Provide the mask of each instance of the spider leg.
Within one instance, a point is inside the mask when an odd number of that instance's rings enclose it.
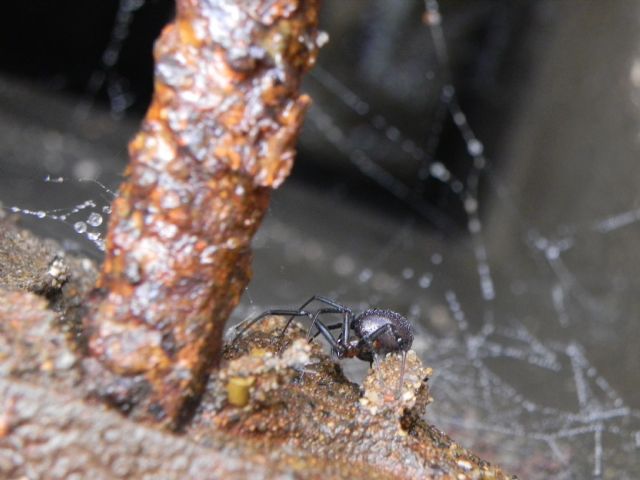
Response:
[[[331,333],[329,328],[320,321],[316,319],[314,321],[315,326],[318,328],[318,334],[323,336],[330,345],[332,350],[338,358],[343,358],[346,350],[345,346],[344,346],[335,339]]]
[[[395,330],[393,324],[385,324],[374,331],[362,337],[358,344],[358,348],[362,350],[365,346],[373,355],[375,363],[377,364],[378,357],[377,353],[373,351],[373,342],[379,337],[385,333],[390,332],[395,335]]]
[[[314,295],[306,301],[300,306],[300,310],[303,310],[306,306],[314,301],[317,301],[338,309],[341,311],[351,311],[350,308],[338,303],[331,299],[318,295]]]
[[[340,323],[336,323],[328,325],[325,326],[327,330],[334,330],[342,327],[343,323],[341,321]],[[309,337],[309,341],[311,341],[318,337],[321,333],[319,329],[314,335]]]
[[[261,314],[254,318],[240,324],[242,326],[232,341],[233,344],[250,328],[259,321],[267,317],[276,315],[289,316],[292,318],[304,316],[312,318],[312,313],[301,309],[297,310],[287,309],[272,309],[261,313]],[[283,335],[290,322],[290,319],[285,328],[280,336]]]
[[[301,309],[294,314],[292,313],[285,326],[279,334],[278,341],[282,342],[283,337],[293,318],[297,316],[304,316],[297,313],[303,312],[307,316],[312,319],[312,321],[307,333],[307,341],[309,342],[313,339],[309,337],[314,327],[318,328],[318,333],[313,338],[320,334],[323,334],[331,344],[332,348],[336,349],[335,344],[341,343],[335,340],[331,334],[328,334],[335,343],[331,342],[327,337],[327,332],[322,333],[320,326],[317,324],[325,325],[317,319],[323,314],[342,313],[342,310],[335,308],[321,308],[313,313],[305,311]],[[278,353],[282,353],[283,345]]]
[[[362,338],[362,341],[371,349],[372,344],[377,337],[389,331],[395,335],[395,330],[393,324],[386,324]],[[404,380],[406,365],[407,352],[403,350],[400,352],[401,358],[400,374],[398,380],[398,384],[396,388],[396,398],[401,397]],[[377,368],[378,365],[378,355],[374,355],[374,359]]]
[[[335,308],[323,308],[316,311],[312,319],[312,322],[310,326],[306,337],[310,340],[312,339],[311,334],[312,331],[315,326],[316,321],[320,315],[327,314],[332,314],[343,313],[342,311]],[[314,338],[319,334],[317,334],[312,337]],[[342,326],[341,322],[338,326]]]
[[[375,341],[378,337],[389,331],[394,332],[393,324],[387,323],[374,331],[362,337],[362,341],[366,343],[367,345],[371,345],[373,341]]]
[[[349,340],[351,329],[351,325],[354,318],[353,314],[350,310],[344,312],[344,316],[342,324],[342,329],[340,337],[340,341],[345,347],[349,345]]]
[[[298,311],[304,311],[305,307],[315,301],[328,305],[333,308],[339,310],[339,312],[347,312],[351,313],[351,309],[332,300],[328,298],[318,295],[314,295],[306,301],[299,307]],[[280,335],[282,337],[293,320],[296,315],[291,315],[287,321]]]
[[[342,311],[336,308],[325,308],[317,310],[312,317],[310,313],[308,316],[313,319],[307,335],[308,342],[310,342],[319,335],[322,335],[329,344],[338,357],[342,357],[344,353],[345,349],[340,340],[336,340],[334,336],[330,332],[330,331],[344,326],[344,322],[333,324],[328,326],[319,320],[320,315],[327,314],[343,313]],[[317,332],[311,337],[311,332],[315,326],[317,328]],[[281,333],[281,336],[285,334],[286,326]]]

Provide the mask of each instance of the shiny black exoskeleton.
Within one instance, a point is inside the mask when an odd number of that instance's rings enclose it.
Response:
[[[394,311],[378,309],[369,309],[354,318],[350,325],[356,338],[347,343],[343,354],[336,352],[338,356],[350,357],[355,356],[363,360],[372,361],[374,355],[384,355],[388,353],[398,353],[408,351],[412,345],[414,334],[412,325],[405,317]]]
[[[311,332],[315,327],[317,331],[310,340],[321,334],[330,345],[333,353],[339,359],[356,357],[362,360],[372,362],[377,356],[389,353],[400,353],[404,357],[413,344],[414,332],[411,323],[403,316],[391,310],[369,309],[357,315],[353,313],[351,309],[332,300],[321,296],[314,296],[307,300],[298,310],[284,309],[275,309],[266,311],[242,325],[236,335],[236,339],[258,321],[269,316],[278,315],[290,317],[282,331],[283,335],[294,317],[307,317],[312,319]],[[319,319],[321,315],[342,314],[342,322],[326,324]],[[313,302],[325,305],[313,311],[304,309]],[[330,331],[340,329],[340,335],[336,338]]]

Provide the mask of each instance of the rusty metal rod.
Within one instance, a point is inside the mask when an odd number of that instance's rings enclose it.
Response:
[[[301,77],[314,63],[320,41],[317,22],[319,0],[178,0],[176,20],[165,28],[155,46],[155,85],[153,99],[139,132],[129,145],[130,161],[113,207],[106,242],[106,257],[83,324],[86,335],[87,357],[83,364],[96,394],[135,416],[176,427],[190,399],[198,397],[211,367],[219,360],[224,323],[250,279],[250,242],[266,211],[271,190],[281,184],[292,168],[295,142],[310,98],[299,94]]]

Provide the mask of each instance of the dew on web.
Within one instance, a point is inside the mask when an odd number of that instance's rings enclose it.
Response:
[[[105,230],[104,220],[108,217],[111,211],[110,203],[116,195],[114,191],[96,179],[68,179],[61,176],[46,175],[42,181],[46,183],[59,184],[62,189],[64,183],[71,187],[75,184],[88,183],[96,185],[103,196],[101,199],[89,199],[70,207],[42,210],[29,209],[18,206],[3,207],[12,213],[45,221],[53,221],[67,225],[77,234],[85,238],[100,252],[104,251],[104,242],[103,238]]]
[[[73,224],[74,229],[77,233],[82,234],[86,233],[87,229],[87,224],[84,222],[80,221]]]
[[[613,316],[611,309],[589,290],[571,255],[584,244],[618,232],[639,222],[640,209],[628,209],[582,225],[560,224],[555,232],[543,233],[520,212],[513,193],[497,176],[485,144],[475,133],[470,120],[460,105],[455,85],[446,80],[440,95],[440,117],[448,116],[457,129],[469,159],[467,173],[461,178],[435,156],[444,120],[435,121],[423,142],[418,142],[324,65],[311,74],[314,82],[377,134],[367,146],[358,142],[358,129],[347,127],[322,105],[315,104],[307,122],[366,177],[426,219],[433,220],[433,211],[420,200],[425,183],[412,183],[380,162],[374,150],[390,142],[418,165],[418,179],[433,179],[447,186],[459,201],[466,217],[468,244],[456,253],[423,237],[414,225],[409,227],[409,254],[398,248],[397,235],[386,229],[388,241],[378,245],[380,255],[350,253],[348,268],[338,269],[332,281],[317,278],[311,293],[328,292],[370,305],[399,305],[420,328],[414,346],[436,371],[430,382],[435,401],[428,419],[448,431],[464,445],[483,449],[490,458],[527,478],[560,478],[579,478],[608,475],[628,479],[640,449],[640,411],[632,406],[588,360],[598,353],[583,345],[584,316],[602,321]],[[501,252],[485,240],[486,229],[481,216],[480,179],[487,179],[493,193],[517,221],[522,250],[534,268],[510,265],[494,271]],[[438,1],[427,0],[425,17],[442,77],[450,80],[448,53]],[[313,235],[311,225],[281,232],[282,223],[268,221],[261,245],[272,255],[275,248],[288,249],[295,243],[301,248]],[[394,288],[388,291],[374,290],[372,279],[386,274]],[[343,258],[346,253],[336,245],[324,245],[328,258]],[[270,299],[252,305],[253,313],[276,303]],[[358,223],[363,236],[380,232]],[[470,272],[474,272],[477,298],[473,298]],[[261,286],[257,281],[251,287],[255,297]],[[458,278],[450,278],[451,271],[462,273]],[[238,315],[249,313],[245,306]],[[281,297],[297,302],[288,294]]]
[[[99,213],[93,212],[92,212],[87,219],[87,224],[93,227],[97,227],[101,225],[103,221],[103,217]]]
[[[431,274],[425,274],[420,277],[419,282],[420,287],[425,289],[429,287],[431,284],[433,277]]]

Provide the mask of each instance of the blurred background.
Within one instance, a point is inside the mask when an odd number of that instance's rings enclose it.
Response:
[[[591,1],[571,0],[350,0],[324,0],[322,26],[331,38],[304,87],[315,98],[300,142],[297,163],[290,180],[274,194],[268,218],[255,240],[254,278],[234,316],[235,322],[271,307],[297,306],[315,293],[329,296],[356,309],[378,306],[405,313],[420,330],[414,348],[434,372],[428,420],[480,455],[527,479],[636,478],[640,463],[640,304],[638,300],[640,261],[634,251],[640,232],[640,143],[640,2],[636,0]],[[68,249],[98,258],[109,206],[126,162],[126,144],[136,130],[151,96],[153,41],[174,12],[170,0],[29,0],[4,4],[5,27],[0,31],[0,202],[38,233],[58,239]],[[356,381],[368,365],[352,361],[343,365]]]

